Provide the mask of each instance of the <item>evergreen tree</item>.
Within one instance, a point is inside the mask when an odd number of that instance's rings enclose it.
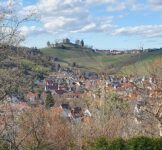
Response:
[[[45,102],[45,107],[47,108],[49,108],[55,105],[53,104],[55,103],[51,93],[52,92],[48,91],[47,94]]]
[[[73,62],[72,65],[72,67],[76,67],[76,62]]]
[[[81,40],[81,46],[84,47],[84,42],[85,41]]]
[[[49,41],[47,43],[47,47],[51,47],[51,45]]]

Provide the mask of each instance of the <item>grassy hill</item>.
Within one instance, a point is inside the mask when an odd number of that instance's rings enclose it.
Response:
[[[124,74],[137,74],[146,75],[151,73],[149,72],[156,72],[160,74],[162,73],[162,50],[157,50],[159,51],[155,51],[141,54],[136,58],[136,60],[131,59],[132,63],[127,65],[126,65],[121,68],[121,73]]]
[[[44,53],[44,54],[60,58],[60,59],[68,64],[73,64],[71,63],[75,62],[81,67],[79,68],[85,69],[89,69],[95,71],[101,71],[108,67],[110,68],[111,65],[116,66],[114,65],[118,66],[121,62],[127,61],[133,56],[129,54],[119,55],[108,55],[104,54],[96,53],[92,51],[84,50],[68,50],[64,49],[48,48],[44,48],[40,50]]]
[[[112,72],[116,72],[119,74],[129,74],[136,73],[143,74],[147,74],[148,70],[147,68],[150,63],[157,59],[161,59],[162,57],[162,52],[161,50],[157,51],[139,54],[132,54],[112,55],[108,55],[104,54],[96,53],[92,51],[85,50],[79,49],[81,50],[70,49],[66,49],[48,48],[44,48],[40,50],[45,54],[49,56],[52,56],[60,58],[64,64],[65,65],[71,64],[74,62],[75,62],[79,65],[81,69],[86,69],[99,72],[102,71]]]

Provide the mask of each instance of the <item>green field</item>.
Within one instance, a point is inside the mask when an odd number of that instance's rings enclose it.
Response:
[[[83,50],[70,50],[64,49],[48,48],[44,48],[40,50],[46,55],[51,56],[58,57],[63,63],[63,65],[68,65],[74,63],[72,62],[76,62],[79,66],[82,70],[83,69],[100,72],[101,71],[112,71],[112,70],[120,74],[132,74],[132,72],[136,72],[136,71],[143,74],[147,72],[146,67],[146,65],[150,64],[153,60],[157,59],[162,57],[162,51],[151,52],[147,53],[139,54],[131,54],[113,55],[109,55],[97,53],[91,52],[93,51]]]

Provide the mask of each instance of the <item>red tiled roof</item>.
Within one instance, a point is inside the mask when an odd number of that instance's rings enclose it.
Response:
[[[53,113],[59,113],[63,112],[63,109],[60,107],[51,107],[50,111]]]
[[[55,83],[51,80],[46,80],[46,84],[52,84]]]
[[[63,90],[55,90],[56,93],[60,95],[62,95],[67,92]]]
[[[38,93],[29,92],[29,94],[28,92],[26,96],[29,97],[38,97]]]
[[[133,84],[128,82],[129,83],[123,83],[122,86],[124,88],[132,88],[134,85]]]

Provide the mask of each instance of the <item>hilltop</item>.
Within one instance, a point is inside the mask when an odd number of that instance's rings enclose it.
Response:
[[[91,50],[79,49],[69,48],[68,50],[66,49],[57,48],[53,47],[55,48],[45,48],[41,49],[41,52],[48,56],[58,57],[62,63],[64,61],[63,65],[67,66],[73,63],[74,61],[82,70],[86,69],[96,71],[98,72],[105,71],[112,73],[126,74],[130,74],[135,71],[134,68],[135,66],[140,74],[142,73],[146,73],[145,67],[146,63],[147,65],[151,62],[157,59],[160,59],[162,55],[162,51],[161,49],[153,51],[141,53],[126,53],[114,55],[110,54],[100,53],[95,52]]]
[[[58,57],[61,61],[65,63],[65,65],[69,65],[73,63],[74,62],[82,69],[86,69],[96,71],[102,71],[106,68],[109,67],[109,69],[116,65],[121,63],[122,62],[128,61],[133,55],[132,54],[116,55],[107,55],[99,53],[93,52],[94,51],[76,50],[71,49],[65,50],[67,49],[49,48],[45,48],[41,49],[41,52],[49,56]]]

